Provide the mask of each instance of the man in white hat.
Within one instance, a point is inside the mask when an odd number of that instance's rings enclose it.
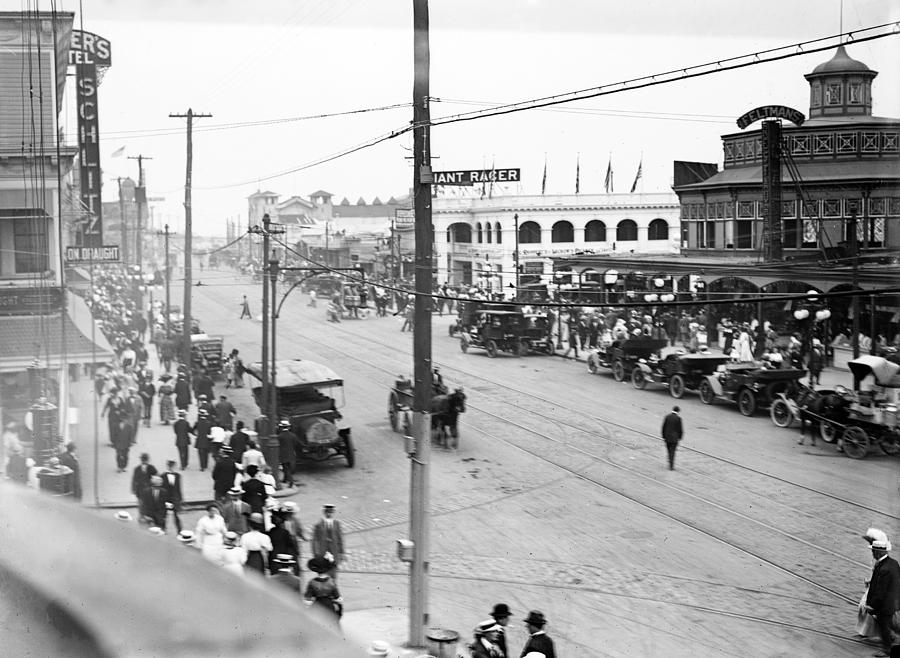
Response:
[[[813,338],[811,348],[807,357],[807,365],[809,372],[809,385],[814,386],[820,384],[820,376],[825,364],[825,353],[824,348],[821,342],[818,338]]]
[[[876,653],[875,656],[889,656],[893,642],[892,623],[893,614],[900,608],[900,564],[888,555],[889,545],[888,540],[878,539],[871,543],[871,548],[875,564],[870,581],[869,589],[866,601],[866,610],[875,617],[881,639],[883,652]]]
[[[234,532],[240,535],[248,531],[247,520],[251,512],[251,506],[241,499],[244,492],[243,488],[238,486],[234,486],[228,490],[228,500],[222,504],[221,509],[223,519],[225,522],[227,530]]]

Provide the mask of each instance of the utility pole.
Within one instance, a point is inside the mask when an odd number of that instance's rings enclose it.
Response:
[[[122,261],[127,266],[129,258],[129,245],[124,199],[122,192],[122,177],[117,177],[118,189],[118,197],[120,218],[122,249]]]
[[[143,213],[143,206],[146,202],[146,193],[144,185],[143,160],[149,160],[153,158],[149,158],[140,154],[137,156],[128,156],[128,159],[137,160],[139,169],[138,184],[135,193],[135,201],[137,205],[136,230],[136,247],[135,251],[136,263],[138,265],[139,273],[143,275],[143,258],[142,241],[143,229],[142,225]]]
[[[414,150],[415,277],[414,341],[413,350],[414,365],[413,432],[415,451],[411,456],[410,516],[410,538],[413,543],[413,557],[410,568],[409,610],[409,646],[425,647],[425,629],[428,623],[428,568],[429,536],[428,529],[430,438],[430,415],[432,392],[431,316],[432,264],[432,213],[430,137],[430,65],[428,0],[414,0],[414,77],[413,100]]]
[[[514,299],[518,299],[520,284],[520,272],[519,249],[519,231],[518,214],[514,213],[514,220],[515,244],[514,256],[515,272],[515,288]]]
[[[184,203],[185,215],[185,234],[184,251],[185,255],[184,280],[184,289],[182,345],[182,361],[190,370],[191,362],[191,338],[192,318],[191,314],[192,256],[192,215],[191,196],[192,174],[192,137],[193,119],[211,117],[211,114],[195,114],[190,107],[186,114],[178,114],[170,113],[169,118],[187,118],[187,144],[186,167],[185,199]]]
[[[170,339],[170,274],[169,251],[169,239],[170,233],[168,224],[165,224],[163,233],[165,244],[165,270],[166,292],[165,319],[166,338]]]

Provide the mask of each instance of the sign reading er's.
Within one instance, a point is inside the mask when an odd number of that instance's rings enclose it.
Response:
[[[433,184],[438,185],[450,185],[469,186],[476,183],[503,182],[520,182],[520,168],[510,169],[470,170],[439,172],[433,172]]]
[[[87,263],[91,262],[100,263],[117,262],[120,260],[119,245],[106,245],[98,247],[67,247],[65,251],[65,255],[67,263]]]
[[[739,128],[744,129],[756,121],[771,118],[785,119],[793,123],[798,126],[802,125],[805,120],[804,114],[797,110],[786,106],[776,105],[768,105],[755,108],[738,118],[736,122]]]

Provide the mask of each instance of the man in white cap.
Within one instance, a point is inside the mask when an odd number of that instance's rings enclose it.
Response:
[[[807,358],[807,365],[809,372],[809,385],[814,386],[820,384],[820,376],[825,364],[825,352],[821,341],[817,338],[813,338],[811,348]]]
[[[871,543],[871,548],[875,564],[870,581],[869,589],[866,601],[866,610],[875,617],[882,644],[882,651],[873,655],[877,656],[889,656],[893,642],[892,623],[893,615],[900,607],[900,564],[888,555],[889,545],[888,540],[878,539]]]

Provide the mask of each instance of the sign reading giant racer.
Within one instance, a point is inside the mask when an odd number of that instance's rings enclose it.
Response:
[[[520,182],[520,169],[516,168],[514,169],[464,170],[459,171],[433,172],[433,185],[447,185],[470,186],[476,183],[505,182]]]

